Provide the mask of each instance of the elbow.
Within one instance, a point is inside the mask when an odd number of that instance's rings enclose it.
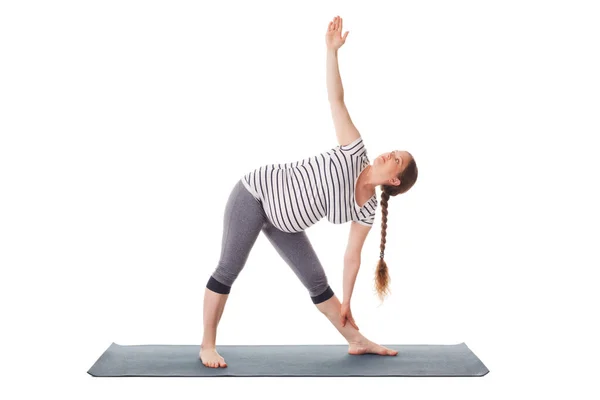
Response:
[[[329,101],[331,105],[337,104],[344,103],[344,98],[343,94],[339,94],[341,95],[330,95],[328,98]]]
[[[354,254],[346,254],[344,257],[344,264],[347,265],[360,265],[361,260],[360,255],[361,254],[356,254],[352,253]]]

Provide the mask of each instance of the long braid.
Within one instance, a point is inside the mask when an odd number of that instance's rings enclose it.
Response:
[[[375,291],[382,302],[386,295],[390,293],[388,286],[390,281],[387,265],[384,260],[384,256],[386,241],[387,220],[388,210],[388,201],[391,196],[382,189],[381,198],[382,220],[381,231],[380,258],[377,264],[375,275]]]
[[[409,153],[410,157],[406,166],[402,172],[397,177],[400,181],[400,185],[388,185],[382,184],[381,187],[382,192],[381,197],[382,221],[381,232],[380,256],[375,273],[375,289],[380,300],[383,302],[385,296],[391,292],[389,288],[390,278],[388,272],[388,267],[384,260],[384,254],[386,245],[386,241],[388,209],[388,200],[393,196],[407,192],[413,186],[417,179],[418,175],[418,169],[413,156]]]

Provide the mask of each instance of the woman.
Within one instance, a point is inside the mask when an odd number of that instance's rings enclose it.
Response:
[[[247,174],[235,185],[226,205],[222,249],[219,263],[206,284],[203,313],[204,334],[199,357],[205,366],[218,368],[228,366],[216,350],[216,331],[232,285],[245,264],[258,235],[262,231],[305,286],[318,310],[324,314],[349,343],[348,354],[362,354],[397,355],[396,351],[381,346],[367,339],[360,333],[351,313],[350,302],[354,284],[360,265],[361,248],[372,226],[377,206],[375,187],[381,184],[382,223],[380,259],[375,274],[375,288],[381,300],[387,292],[389,278],[383,257],[387,224],[387,204],[389,197],[406,192],[416,182],[417,170],[414,158],[407,151],[394,151],[382,154],[370,165],[362,138],[351,121],[343,99],[343,91],[337,60],[337,51],[345,42],[348,32],[342,37],[342,19],[338,16],[331,21],[326,34],[327,54],[327,88],[339,146],[315,156],[291,163],[265,165]],[[331,222],[337,224],[351,221],[349,241],[344,257],[343,299],[341,303],[330,287],[324,270],[304,231],[325,216]]]

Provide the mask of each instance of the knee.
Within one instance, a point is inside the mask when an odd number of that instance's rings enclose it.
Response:
[[[224,262],[220,260],[217,266],[211,275],[212,280],[208,279],[210,284],[215,287],[223,286],[228,288],[232,287],[243,267],[241,263],[242,267],[238,267],[234,264],[230,262]]]

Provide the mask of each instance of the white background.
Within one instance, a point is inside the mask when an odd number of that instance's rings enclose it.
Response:
[[[591,398],[597,370],[597,280],[591,278],[598,267],[598,146],[600,97],[598,5],[591,1],[423,1],[417,2],[343,1],[119,1],[3,2],[0,8],[0,260],[2,268],[2,391],[18,390],[10,398],[55,394],[63,398],[229,398],[256,393],[267,398],[292,398],[407,395],[411,398],[496,399],[550,395]],[[382,344],[456,344],[464,341],[492,372],[482,378],[294,378],[99,379],[86,372],[110,344],[201,344],[203,289],[221,254],[224,204],[239,177],[262,164],[296,161],[337,146],[325,85],[325,32],[329,21],[338,14],[350,36],[338,53],[346,103],[372,158],[392,149],[409,150],[418,162],[419,179],[409,193],[390,199],[386,259],[390,268],[392,295],[380,306],[372,288],[379,251],[380,212],[366,243],[352,301],[353,313],[365,337]],[[261,233],[231,293],[219,328],[217,344],[344,344],[344,340],[312,303],[304,287]],[[350,224],[334,225],[324,219],[307,231],[338,297],[342,295],[343,256]]]

